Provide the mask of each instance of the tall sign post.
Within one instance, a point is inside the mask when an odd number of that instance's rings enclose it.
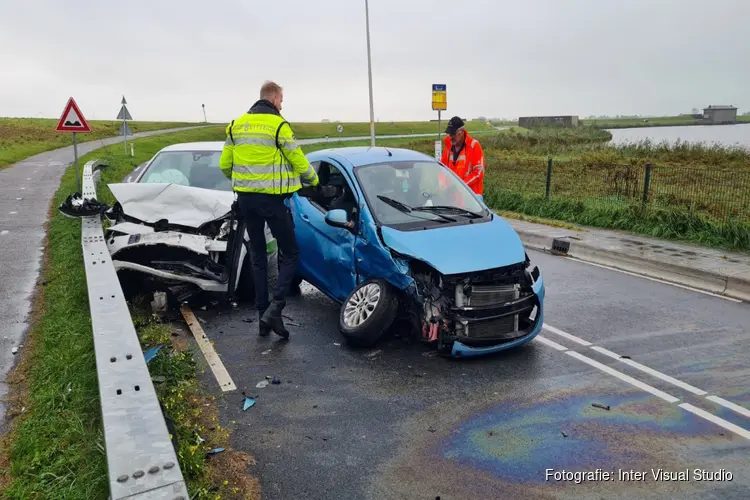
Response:
[[[373,91],[372,76],[371,57],[370,40],[369,17],[369,9],[368,0],[365,0],[366,28],[367,51],[368,67],[369,96],[370,112],[370,127],[371,147],[375,147],[375,127],[374,112]]]
[[[128,125],[126,120],[132,120],[132,117],[129,112],[126,106],[127,102],[123,94],[123,97],[121,103],[121,108],[118,114],[116,119],[122,120],[122,123],[118,135],[124,136],[124,152],[127,157],[127,136],[133,134]]]
[[[80,184],[80,178],[78,161],[77,142],[77,133],[90,133],[92,130],[79,108],[73,97],[70,97],[61,115],[55,130],[58,132],[72,132],[73,137],[74,155],[74,160],[76,168],[77,191],[80,193],[81,189]]]
[[[204,116],[204,123],[207,123],[207,119],[205,109],[205,104],[202,104],[202,108]]]
[[[438,111],[438,139],[435,144],[435,149],[436,159],[440,160],[441,152],[441,135],[442,131],[441,124],[441,111],[447,110],[447,86],[444,84],[432,84],[432,109]]]

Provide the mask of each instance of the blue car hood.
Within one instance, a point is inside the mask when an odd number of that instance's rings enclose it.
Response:
[[[447,275],[472,272],[501,267],[525,261],[525,249],[519,237],[513,228],[496,214],[492,221],[451,227],[437,227],[425,230],[401,231],[388,227],[382,227],[383,239],[387,246],[400,253],[424,261],[443,274]]]

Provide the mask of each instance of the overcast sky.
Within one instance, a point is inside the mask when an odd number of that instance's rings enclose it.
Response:
[[[677,114],[712,104],[735,104],[741,113],[750,110],[750,0],[369,0],[375,116],[379,121],[435,119],[430,103],[432,83],[447,84],[448,115],[514,117],[539,114],[652,114]],[[291,121],[369,121],[364,0],[279,0],[275,8],[272,1],[228,0],[74,0],[0,1],[0,116],[58,117],[71,94],[89,119],[116,119],[123,93],[134,120],[202,120],[201,104],[205,104],[209,121],[226,122],[244,112],[257,98],[262,81],[272,78],[285,88],[284,116]]]

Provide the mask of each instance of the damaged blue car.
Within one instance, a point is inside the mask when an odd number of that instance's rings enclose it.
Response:
[[[543,322],[544,283],[538,266],[532,266],[521,240],[511,226],[489,208],[461,179],[434,158],[413,150],[379,147],[349,147],[318,151],[306,155],[321,179],[319,187],[301,189],[287,201],[293,216],[300,254],[295,284],[306,281],[340,304],[339,329],[350,345],[374,346],[396,322],[406,322],[413,337],[436,347],[441,353],[461,357],[489,354],[529,342],[540,332]]]

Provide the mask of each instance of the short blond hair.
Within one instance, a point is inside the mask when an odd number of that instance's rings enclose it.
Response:
[[[270,99],[282,93],[282,87],[276,83],[272,81],[267,81],[261,86],[260,93],[260,99]]]

